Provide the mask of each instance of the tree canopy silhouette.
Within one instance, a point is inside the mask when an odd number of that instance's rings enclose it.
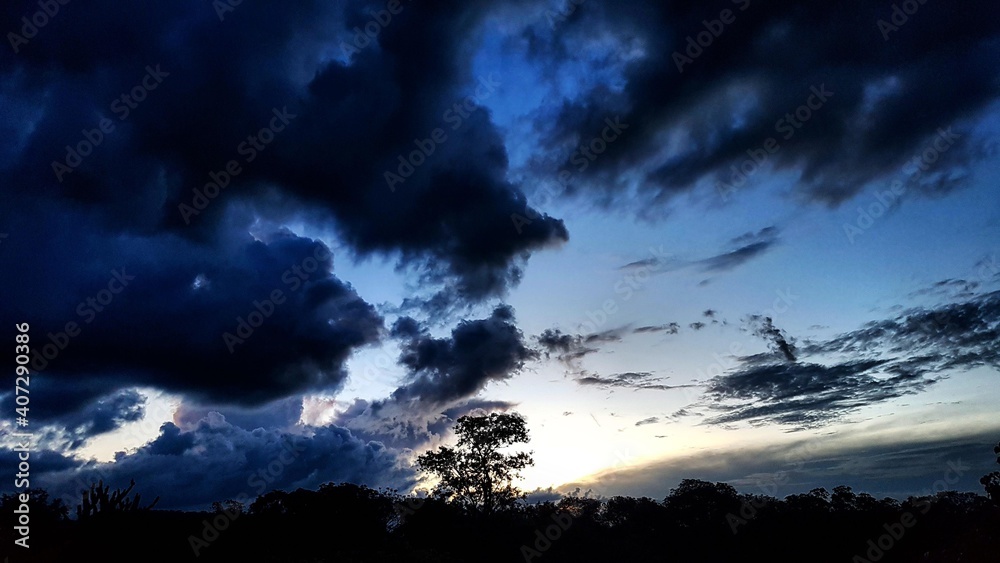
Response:
[[[106,563],[145,561],[197,562],[314,563],[320,561],[439,563],[513,563],[664,562],[735,561],[756,553],[773,562],[843,563],[847,562],[996,563],[1000,547],[1000,506],[978,494],[950,491],[899,501],[888,497],[880,500],[842,485],[779,498],[737,492],[726,483],[684,479],[663,499],[621,497],[599,498],[577,491],[556,501],[514,504],[511,509],[488,516],[470,511],[462,504],[437,497],[413,504],[393,490],[377,490],[349,483],[325,483],[316,490],[271,491],[260,496],[247,508],[225,500],[208,511],[143,510],[128,494],[115,495],[140,509],[107,513],[107,517],[70,519],[66,505],[39,489],[13,495],[0,495],[0,514],[11,524],[30,517],[30,558],[25,560],[55,563],[79,559],[81,553],[99,553]],[[10,525],[0,527],[0,543],[7,545],[28,536]],[[401,510],[404,500],[411,509]],[[20,494],[31,496],[27,504]]]
[[[457,420],[455,431],[459,439],[455,448],[441,446],[437,451],[425,453],[417,458],[417,463],[421,470],[437,477],[439,481],[434,491],[436,496],[490,513],[511,507],[524,494],[512,484],[523,469],[534,464],[530,452],[505,453],[501,450],[517,443],[527,443],[529,438],[524,418],[518,413],[494,413],[484,416],[463,416]]]
[[[1000,472],[995,471],[983,476],[980,480],[980,482],[984,487],[987,494],[991,500],[1000,505]],[[1000,442],[993,449],[995,455],[997,455],[997,463],[1000,464]]]

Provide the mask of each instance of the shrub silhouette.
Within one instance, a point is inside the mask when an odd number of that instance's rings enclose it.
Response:
[[[96,485],[92,483],[89,490],[82,490],[82,502],[76,507],[76,513],[79,520],[87,520],[97,517],[105,517],[150,510],[159,502],[159,496],[149,505],[144,507],[140,506],[141,495],[135,494],[134,498],[129,499],[129,495],[136,484],[132,479],[127,489],[117,489],[109,494],[110,486],[105,486],[102,479]]]

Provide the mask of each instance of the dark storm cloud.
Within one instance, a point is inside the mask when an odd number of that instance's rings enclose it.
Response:
[[[408,383],[393,392],[393,399],[402,402],[414,400],[430,405],[440,405],[474,396],[490,382],[508,379],[522,368],[525,361],[537,357],[537,353],[525,345],[522,334],[514,323],[513,308],[499,305],[487,319],[460,322],[448,338],[436,338],[423,334],[414,335],[410,340],[403,342],[399,363],[410,371]]]
[[[75,416],[95,407],[94,401],[112,396],[124,390],[113,388],[94,389],[92,380],[84,381],[60,378],[44,377],[32,379],[30,389],[39,395],[44,395],[48,400],[34,402],[31,406],[32,419],[42,425],[61,426],[62,417]],[[14,409],[13,390],[0,394],[0,408]]]
[[[383,422],[381,427],[374,427],[378,430],[371,434],[372,438],[384,443],[390,447],[416,449],[439,444],[449,437],[457,419],[466,416],[481,416],[496,412],[507,412],[518,406],[512,402],[474,398],[459,401],[447,408],[436,410],[427,409],[423,412],[404,412],[402,416],[393,417],[391,423],[386,423],[387,416],[398,404],[382,408]],[[368,437],[370,429],[358,424],[355,434],[362,437]],[[400,429],[405,429],[407,434],[401,434]]]
[[[145,448],[145,452],[151,455],[159,455],[178,456],[191,449],[194,445],[195,434],[190,432],[183,434],[179,427],[170,422],[162,424],[160,431],[160,435],[149,443]]]
[[[164,424],[158,437],[132,454],[119,453],[114,463],[90,462],[78,469],[70,469],[62,465],[38,471],[36,480],[54,495],[77,499],[81,484],[100,479],[113,486],[126,486],[132,478],[137,482],[136,489],[149,502],[156,496],[162,497],[157,508],[204,509],[212,502],[247,495],[251,500],[259,494],[274,489],[292,490],[300,487],[314,489],[324,482],[349,482],[374,486],[408,487],[414,483],[414,475],[397,452],[375,442],[362,441],[343,428],[332,426],[313,428],[311,434],[302,435],[260,428],[252,431],[233,425],[218,413],[212,413],[192,428],[184,430],[171,423]]]
[[[141,420],[145,414],[147,397],[132,388],[109,394],[87,403],[74,410],[63,406],[61,411],[57,413],[49,409],[32,409],[32,422],[36,427],[35,436],[40,448],[58,448],[74,450],[84,445],[90,438],[116,430],[126,423]],[[2,402],[14,408],[11,395],[6,395]]]
[[[744,186],[734,182],[733,171],[755,156],[766,169],[797,173],[792,195],[797,199],[829,205],[839,205],[873,182],[901,179],[910,193],[943,193],[962,185],[968,178],[968,165],[982,153],[968,129],[1000,95],[997,65],[1000,21],[984,16],[993,12],[992,2],[966,2],[959,10],[943,3],[922,5],[901,29],[884,37],[876,21],[891,18],[890,6],[856,0],[844,3],[752,2],[742,1],[714,3],[634,1],[627,10],[612,2],[587,2],[574,21],[549,34],[541,25],[527,31],[533,58],[558,70],[568,54],[601,49],[607,37],[616,38],[617,44],[604,48],[609,54],[583,61],[593,73],[614,65],[621,69],[621,90],[597,83],[549,115],[548,148],[566,154],[561,164],[570,168],[572,147],[590,139],[609,115],[632,126],[573,182],[574,193],[595,192],[595,199],[609,205],[633,205],[649,215],[663,212],[663,203],[698,187],[727,196],[760,182],[768,172],[753,172]],[[946,149],[926,171],[918,171],[912,161],[933,145],[941,129],[949,129]],[[702,21],[717,21],[725,8],[733,19],[707,47],[688,47],[698,34],[710,35]],[[765,149],[767,138],[775,139],[776,149],[769,154]],[[677,55],[690,57],[678,66]],[[622,50],[639,55],[623,57]]]
[[[98,1],[60,15],[17,53],[0,49],[0,97],[4,109],[0,124],[10,134],[0,150],[0,171],[10,178],[0,219],[14,241],[30,239],[31,260],[14,251],[0,254],[0,271],[37,270],[56,280],[68,276],[74,266],[47,254],[69,245],[82,260],[116,263],[127,238],[133,250],[170,259],[183,271],[196,269],[192,261],[214,258],[216,275],[246,275],[242,268],[227,272],[228,243],[246,232],[260,215],[272,221],[296,220],[331,228],[357,257],[386,256],[420,277],[430,293],[449,302],[471,302],[501,294],[518,282],[531,251],[568,240],[564,223],[527,207],[521,189],[507,180],[507,156],[503,142],[481,101],[502,87],[503,77],[473,75],[470,40],[489,9],[486,3],[455,2],[428,6],[407,5],[380,33],[377,42],[339,62],[342,40],[351,40],[353,25],[365,26],[375,4],[306,2],[294,8],[243,4],[221,22],[210,4],[188,1],[143,8]],[[392,192],[383,173],[393,170],[439,127],[449,137]],[[240,168],[196,215],[182,214],[180,204],[194,205],[199,190],[232,161]],[[57,179],[51,163],[66,160],[66,149],[100,133],[102,138],[74,169]],[[35,4],[15,1],[0,8],[0,28],[20,29],[20,17]],[[535,219],[518,232],[512,228],[510,215],[530,210]],[[274,140],[256,149],[247,138],[270,126]],[[4,280],[30,294],[42,294],[21,277]],[[121,101],[137,88],[144,93],[142,102]],[[56,292],[56,299],[76,299],[73,287]],[[89,233],[87,245],[72,243],[80,229]],[[167,302],[183,298],[174,285],[164,297]],[[329,287],[333,298],[347,288]]]
[[[464,414],[476,411],[489,412],[511,408],[511,403],[479,400],[475,397],[492,382],[506,381],[521,371],[526,361],[538,358],[539,353],[526,345],[521,331],[516,327],[513,308],[501,304],[487,318],[461,321],[447,337],[437,338],[430,335],[427,329],[409,318],[400,318],[390,332],[402,340],[399,362],[408,371],[405,381],[385,399],[376,401],[356,400],[349,409],[338,416],[338,421],[360,435],[379,440],[394,446],[415,448],[443,435],[451,422]]]
[[[142,419],[145,414],[146,396],[132,390],[127,390],[99,400],[92,404],[82,411],[65,418],[61,421],[68,431],[77,437],[69,447],[73,449],[80,446],[88,438],[112,431],[120,427],[124,424]]]
[[[417,6],[401,15],[399,22],[384,29],[379,49],[369,49],[354,58],[352,66],[328,65],[309,84],[311,127],[304,134],[308,139],[286,163],[302,181],[292,187],[298,196],[330,206],[344,226],[344,236],[354,248],[367,252],[400,252],[404,261],[431,268],[424,269],[426,281],[453,283],[458,298],[475,299],[498,294],[520,280],[520,267],[531,250],[568,239],[562,222],[542,215],[515,231],[510,216],[527,208],[523,192],[505,179],[508,161],[502,138],[492,124],[487,110],[481,108],[462,121],[448,110],[491,79],[470,74],[466,39],[485,14],[481,4],[455,3],[449,5]],[[428,137],[437,128],[442,128],[449,138],[392,193],[385,184],[385,171],[398,171],[400,155],[410,155],[415,149],[414,139]],[[341,156],[344,167],[332,167],[326,158],[332,152]],[[428,42],[426,29],[440,29],[443,36]],[[357,91],[367,92],[364,100],[354,97]]]
[[[236,236],[209,248],[179,239],[133,239],[125,236],[111,242],[67,231],[66,246],[47,258],[55,262],[43,269],[27,271],[0,306],[0,318],[12,321],[30,319],[36,351],[52,341],[63,341],[64,349],[41,366],[57,395],[75,394],[64,409],[126,385],[150,386],[215,403],[259,404],[309,390],[336,389],[346,380],[345,361],[355,348],[378,341],[383,319],[350,286],[333,275],[333,254],[323,243],[284,232],[274,233],[262,240]],[[33,245],[18,240],[5,249],[4,256],[29,256]],[[66,334],[66,322],[75,322],[79,335]]]
[[[427,333],[427,329],[416,320],[410,317],[401,317],[394,322],[389,334],[395,338],[414,339]]]
[[[477,398],[456,401],[449,405],[434,406],[429,404],[405,403],[390,399],[372,401],[357,399],[336,419],[336,423],[349,428],[354,435],[365,440],[377,441],[391,448],[414,450],[435,446],[447,438],[457,419],[466,415],[476,416],[496,412],[505,412],[514,408],[516,404],[504,401],[489,401]]]
[[[228,422],[236,426],[248,429],[262,428],[287,430],[292,428],[299,422],[303,412],[303,400],[301,396],[297,395],[256,406],[230,405],[218,405],[185,403],[178,406],[173,415],[173,421],[186,428],[195,426],[213,412],[223,415]]]
[[[339,63],[341,39],[350,41],[354,25],[365,26],[375,5],[305,2],[294,8],[243,4],[220,23],[210,3],[186,2],[140,7],[95,1],[60,15],[16,54],[0,48],[0,170],[6,178],[0,221],[5,235],[0,270],[5,292],[0,318],[5,325],[30,320],[39,347],[74,321],[82,332],[45,365],[42,383],[52,410],[93,414],[92,420],[63,420],[82,439],[132,415],[94,410],[93,401],[116,389],[142,385],[179,393],[202,404],[184,406],[177,415],[185,421],[206,416],[208,407],[223,409],[238,425],[286,428],[302,406],[293,398],[306,391],[339,389],[347,376],[343,363],[355,349],[379,340],[383,320],[350,285],[334,276],[332,257],[319,260],[319,269],[293,287],[285,273],[327,248],[321,242],[298,236],[261,234],[257,220],[279,225],[288,219],[333,230],[353,256],[385,255],[420,277],[429,294],[417,296],[430,312],[500,294],[517,282],[532,250],[568,240],[563,223],[541,213],[518,232],[511,226],[510,214],[531,212],[519,187],[506,181],[507,152],[481,101],[503,87],[503,76],[474,76],[467,40],[483,19],[483,3],[406,7],[369,47]],[[426,363],[404,392],[444,400],[477,388],[475,352],[458,345],[451,365]],[[440,126],[449,139],[391,192],[384,176]],[[53,173],[52,162],[66,163],[67,148],[84,141],[96,145],[71,172]],[[100,308],[85,304],[108,286],[114,271],[134,280]],[[0,8],[0,28],[15,30],[31,2],[14,2]],[[232,161],[239,165],[217,196],[203,187]],[[238,320],[266,311],[268,318],[248,336]],[[252,150],[248,138],[267,126],[274,141]],[[452,106],[479,95],[459,125]],[[129,457],[123,462],[148,468],[160,458]],[[186,438],[166,436],[156,447],[169,451]],[[132,108],[120,96],[137,91],[145,98]],[[505,368],[497,358],[484,358],[479,368]],[[274,290],[283,290],[284,303],[268,304]],[[241,340],[223,341],[226,332]],[[469,343],[475,334],[459,333]]]
[[[59,451],[49,449],[37,448],[37,445],[31,445],[30,458],[31,472],[39,475],[56,472],[70,471],[80,466],[80,462],[71,456]],[[0,468],[12,475],[16,474],[19,457],[17,452],[11,449],[17,446],[20,439],[9,435],[4,435],[4,447],[0,449]],[[13,480],[12,478],[9,485],[5,484],[0,489],[5,491],[12,490]],[[79,502],[78,496],[74,501]]]

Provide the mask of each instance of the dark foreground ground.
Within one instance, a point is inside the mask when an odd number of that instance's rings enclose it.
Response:
[[[0,553],[14,563],[22,561],[235,562],[357,562],[464,563],[533,561],[548,563],[680,561],[866,562],[1000,562],[1000,507],[979,494],[946,492],[901,502],[855,494],[846,486],[778,499],[739,494],[729,485],[687,479],[664,499],[618,497],[602,500],[573,497],[554,503],[526,506],[489,515],[435,500],[419,500],[348,484],[323,486],[319,491],[270,492],[244,507],[233,503],[217,503],[214,512],[185,512],[98,507],[86,518],[67,518],[71,510],[36,490],[30,506],[29,550],[14,545],[17,498],[3,497]]]

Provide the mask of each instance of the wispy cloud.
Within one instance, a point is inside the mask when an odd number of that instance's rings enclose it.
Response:
[[[679,323],[674,322],[660,325],[652,325],[639,327],[633,330],[633,333],[647,333],[664,332],[668,334],[678,334],[680,327]]]
[[[736,268],[765,253],[773,247],[779,240],[779,230],[774,226],[769,226],[755,233],[751,232],[732,239],[730,244],[736,248],[696,262],[704,272],[718,272],[729,271]]]
[[[682,388],[693,387],[693,385],[668,385],[661,383],[667,378],[659,378],[648,372],[627,372],[608,376],[590,375],[584,375],[575,379],[578,384],[588,386],[597,386],[602,388],[611,389],[623,388],[639,390],[668,390]]]
[[[798,361],[795,348],[768,318],[754,317],[756,334],[767,339],[786,362],[776,364],[771,356],[758,355],[741,358],[742,365],[737,369],[709,380],[705,397],[709,409],[720,413],[705,421],[710,424],[725,424],[742,421],[754,424],[780,424],[802,428],[826,424],[862,407],[921,392],[955,371],[985,366],[1000,368],[1000,292],[992,292],[966,301],[946,304],[933,309],[917,308],[906,310],[892,318],[868,323],[861,328],[823,341],[808,341],[797,351],[803,356],[841,357],[824,363]]]
[[[717,254],[701,259],[689,259],[652,257],[622,265],[620,269],[650,268],[659,274],[689,268],[695,268],[702,272],[709,273],[718,273],[730,271],[768,252],[779,242],[780,230],[775,226],[770,226],[757,231],[747,232],[730,240],[726,247]],[[705,312],[705,316],[711,318],[716,311],[710,309]]]

